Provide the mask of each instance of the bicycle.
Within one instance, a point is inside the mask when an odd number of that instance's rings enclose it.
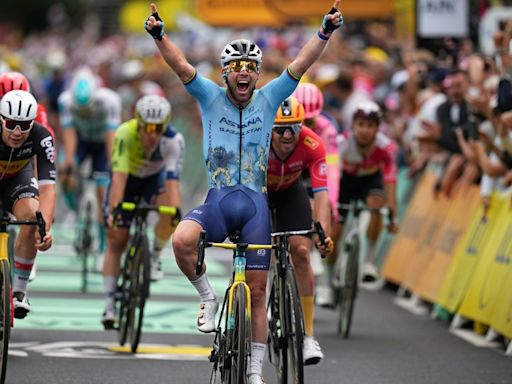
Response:
[[[175,216],[178,208],[166,206],[156,206],[143,203],[138,204],[131,202],[121,202],[114,210],[114,214],[123,211],[134,212],[133,223],[134,230],[130,237],[129,245],[122,261],[121,282],[117,288],[116,303],[119,315],[118,336],[118,341],[121,346],[125,344],[129,335],[131,351],[136,352],[140,339],[143,321],[143,314],[146,300],[149,296],[150,272],[150,253],[148,237],[146,233],[147,225],[147,216],[151,212]]]
[[[233,250],[233,275],[224,296],[221,312],[215,333],[214,344],[208,360],[213,363],[212,374],[209,383],[215,383],[217,369],[221,375],[221,383],[236,384],[246,383],[246,376],[247,360],[250,353],[251,343],[251,291],[245,280],[245,273],[246,261],[245,254],[247,250],[276,249],[276,245],[268,245],[237,243],[238,235],[230,236],[231,243],[223,243],[207,242],[207,236],[206,231],[201,231],[198,245],[198,259],[196,267],[196,274],[200,275],[203,267],[205,248],[210,247],[215,247]],[[224,319],[224,328],[221,327]]]
[[[6,375],[10,332],[11,328],[14,324],[14,308],[12,299],[11,276],[11,259],[13,255],[10,249],[8,226],[15,225],[37,225],[41,240],[46,235],[45,224],[41,212],[36,211],[36,220],[14,220],[5,212],[0,202],[0,384],[4,384]]]
[[[74,179],[76,184],[77,222],[75,234],[73,242],[73,246],[78,257],[81,262],[81,293],[87,293],[89,268],[89,255],[94,254],[98,258],[97,251],[95,249],[96,241],[94,233],[94,228],[97,221],[98,204],[97,191],[97,187],[90,170],[90,165],[88,161],[77,169],[68,168],[66,171],[68,177]]]
[[[360,220],[360,214],[362,211],[375,212],[380,214],[387,212],[391,221],[392,219],[392,212],[386,209],[372,209],[365,206],[360,202],[355,200],[348,204],[341,207],[349,210],[349,216],[351,219],[344,228],[348,228],[343,236],[342,245],[339,249],[337,258],[334,266],[332,279],[331,283],[334,290],[334,308],[338,308],[337,333],[343,336],[343,338],[348,338],[350,333],[355,303],[358,291],[360,279],[360,273],[359,269],[361,257]]]
[[[268,306],[269,326],[269,357],[271,362],[276,368],[279,384],[295,383],[300,384],[304,383],[303,341],[304,337],[304,328],[302,310],[294,271],[290,259],[289,236],[309,236],[318,233],[321,243],[325,243],[325,234],[319,222],[315,222],[315,229],[280,232],[270,234],[277,242],[277,248],[273,272],[270,278],[271,284]]]

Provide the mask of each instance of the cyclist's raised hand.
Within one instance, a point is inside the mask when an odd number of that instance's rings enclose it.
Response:
[[[342,26],[343,22],[343,18],[340,11],[338,9],[339,4],[341,0],[335,0],[335,1],[331,9],[327,15],[325,15],[322,23],[321,30],[322,34],[326,36],[330,36],[334,31]]]
[[[164,35],[164,23],[158,14],[156,4],[151,2],[150,6],[151,14],[147,19],[144,26],[146,30],[154,39],[158,40],[162,40],[162,36]]]
[[[45,251],[49,249],[52,246],[53,238],[50,230],[47,230],[45,235],[41,240],[41,236],[39,232],[40,231],[36,231],[35,236],[35,246],[37,250],[41,251]]]

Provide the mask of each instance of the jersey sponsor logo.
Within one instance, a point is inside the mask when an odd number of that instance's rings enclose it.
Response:
[[[260,117],[256,117],[247,121],[246,123],[242,124],[242,128],[246,128],[256,124],[262,124],[263,122],[261,118]],[[230,120],[223,117],[219,122],[219,123],[223,123],[231,127],[234,127],[239,128],[239,122]]]
[[[318,169],[319,175],[323,176],[327,175],[328,169],[327,164],[325,162],[321,162],[323,163],[319,164]]]
[[[321,144],[316,140],[315,140],[310,137],[306,136],[304,139],[304,144],[314,150]]]
[[[4,160],[5,161],[0,161],[0,175],[4,174],[7,175],[12,175],[16,174],[23,169],[30,160],[30,157],[29,159],[25,159],[14,161],[9,162]]]
[[[54,150],[53,141],[51,136],[49,136],[40,141],[40,145],[44,148],[48,161],[53,164],[54,162]]]
[[[298,168],[302,169],[303,167],[303,161],[301,160],[297,160],[299,161],[292,162],[288,164],[288,167],[292,170],[294,170]]]
[[[49,173],[50,178],[52,179],[56,179],[56,171],[54,170],[50,170]]]
[[[26,148],[23,148],[18,151],[16,155],[16,157],[20,157],[24,156],[29,155],[32,153],[32,148],[30,147]]]

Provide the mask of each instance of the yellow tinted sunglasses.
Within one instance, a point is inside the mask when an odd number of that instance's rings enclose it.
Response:
[[[141,129],[146,133],[151,133],[155,132],[159,134],[163,133],[165,131],[166,125],[162,123],[160,124],[149,123],[145,123],[140,125]]]
[[[257,72],[259,71],[259,67],[257,63],[253,61],[241,60],[236,60],[228,63],[226,67],[228,71],[240,72],[245,69],[248,72]]]

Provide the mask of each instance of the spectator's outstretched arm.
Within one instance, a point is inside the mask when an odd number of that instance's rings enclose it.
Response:
[[[320,29],[315,36],[312,37],[300,51],[294,61],[290,64],[288,68],[291,74],[298,78],[300,78],[319,57],[322,53],[327,43],[333,32],[343,24],[343,18],[341,14],[338,10],[338,7],[340,0],[335,0],[333,7],[329,13],[324,17],[322,25]]]
[[[169,38],[164,32],[164,23],[158,14],[156,5],[152,3],[150,4],[151,14],[147,19],[144,26],[146,30],[153,38],[164,59],[177,75],[182,82],[186,83],[192,79],[195,75],[195,69],[187,60],[183,53]]]

